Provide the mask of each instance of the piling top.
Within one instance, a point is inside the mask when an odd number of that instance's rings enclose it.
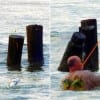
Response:
[[[24,36],[18,35],[11,35],[8,37],[12,38],[16,38],[14,39],[19,38],[24,39]]]
[[[97,20],[95,19],[87,19],[85,20],[81,20],[81,25],[82,27],[87,26],[95,25],[96,27]]]
[[[36,25],[29,25],[25,27],[28,29],[38,29],[36,30],[41,29],[44,27],[41,25],[34,24]]]

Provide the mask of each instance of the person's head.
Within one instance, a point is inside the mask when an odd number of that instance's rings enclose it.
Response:
[[[69,67],[69,72],[71,72],[81,70],[83,69],[83,65],[80,58],[77,56],[70,56],[67,61],[68,69]]]

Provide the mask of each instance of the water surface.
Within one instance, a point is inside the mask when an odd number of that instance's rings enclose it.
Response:
[[[80,25],[80,21],[84,19],[88,19],[95,18],[97,19],[98,29],[98,40],[100,40],[100,1],[98,0],[54,0],[54,1],[52,0],[51,5],[51,21],[51,44],[50,63],[50,68],[51,74],[50,72],[51,78],[51,100],[86,100],[99,100],[100,96],[100,93],[99,88],[92,91],[84,91],[80,92],[72,91],[64,91],[60,88],[60,84],[61,80],[67,73],[62,72],[58,72],[57,69],[59,65],[63,55],[66,47],[73,33],[74,32],[78,31],[78,29]],[[99,46],[100,48],[100,45]]]

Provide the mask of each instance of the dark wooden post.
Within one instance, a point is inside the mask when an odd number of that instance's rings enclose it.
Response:
[[[83,59],[84,47],[85,43],[84,45],[85,41],[86,38],[84,34],[78,32],[74,32],[74,34],[73,34],[71,39],[68,44],[67,48],[66,48],[63,56],[59,66],[58,69],[60,71],[66,72],[70,70],[69,69],[67,65],[67,61],[68,57],[72,56],[73,55],[77,55],[78,56],[82,59]]]
[[[28,61],[30,65],[29,65],[28,69],[29,71],[40,70],[42,65],[43,65],[43,27],[40,25],[30,25],[26,27],[27,35],[27,40],[28,54]]]
[[[85,19],[87,20],[82,20],[81,23],[81,28],[80,26],[79,31],[83,33],[86,37],[85,50],[86,55],[85,58],[87,57],[95,45],[96,45],[97,41],[97,23],[96,19]],[[84,69],[87,69],[93,71],[97,71],[99,68],[98,51],[98,46],[97,46],[94,52],[89,59],[85,65]]]
[[[10,34],[9,39],[8,51],[7,62],[8,70],[21,70],[21,58],[23,45],[24,41],[24,37],[23,36],[15,35],[11,35]]]

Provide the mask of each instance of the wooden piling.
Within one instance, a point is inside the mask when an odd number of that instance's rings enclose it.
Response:
[[[83,33],[86,37],[85,50],[86,55],[85,58],[87,57],[93,48],[97,43],[97,23],[96,19],[85,19],[87,20],[82,20],[81,23],[81,28],[80,26],[79,31]],[[99,68],[99,62],[98,57],[99,59],[98,54],[98,44],[97,46],[93,53],[89,59],[86,63],[84,69],[87,69],[93,71],[97,71]]]
[[[29,65],[28,70],[32,71],[36,70],[40,70],[42,65],[43,65],[43,27],[40,25],[28,25],[27,27],[26,25],[27,36],[27,40],[28,54],[28,59]]]
[[[69,70],[68,66],[67,65],[67,61],[68,57],[73,56],[71,55],[76,55],[80,57],[82,59],[83,58],[84,46],[85,40],[86,38],[84,34],[78,32],[74,32],[71,39],[68,44],[66,49],[65,50],[64,54],[61,61],[59,66],[58,69],[59,71],[68,72]]]
[[[24,37],[19,35],[10,35],[9,38],[8,50],[7,61],[8,70],[21,70],[21,58],[23,45],[24,41]]]

